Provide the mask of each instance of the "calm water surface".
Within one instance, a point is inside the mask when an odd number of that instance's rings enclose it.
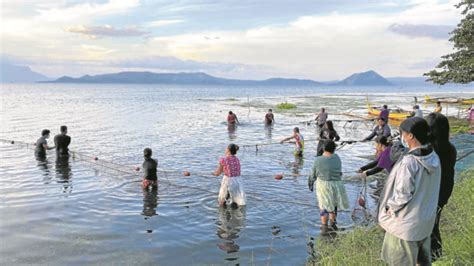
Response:
[[[348,119],[341,113],[348,111],[364,115],[366,93],[375,104],[387,103],[409,109],[416,94],[420,98],[425,94],[473,97],[474,89],[469,87],[391,89],[387,95],[386,88],[271,88],[211,87],[179,87],[148,85],[3,84],[0,91],[1,102],[0,113],[1,123],[0,138],[35,142],[43,128],[50,128],[54,137],[61,125],[67,125],[72,139],[71,149],[85,154],[99,157],[99,161],[77,155],[68,161],[57,161],[52,152],[44,162],[35,161],[31,148],[7,143],[0,143],[0,264],[150,264],[177,265],[200,264],[281,264],[302,265],[310,256],[307,250],[308,242],[319,234],[319,214],[315,194],[307,190],[307,179],[314,157],[316,146],[314,128],[298,122],[313,118],[312,113],[323,106],[329,109],[331,119]],[[261,147],[257,153],[254,147],[242,147],[239,152],[248,200],[248,207],[236,210],[218,209],[217,200],[220,178],[210,176],[228,143],[233,142],[242,145],[276,142],[289,135],[294,126],[300,126],[307,141],[304,160],[294,160],[292,145],[270,145]],[[341,148],[338,152],[343,161],[344,177],[352,206],[362,186],[354,172],[371,158],[374,151],[372,143],[358,143]],[[133,167],[141,164],[143,147],[151,147],[159,162],[161,183],[157,193],[141,191],[140,174],[132,171]],[[298,104],[296,112],[277,113],[274,128],[264,128],[263,121],[265,110],[285,101]],[[343,123],[335,123],[341,139],[361,139],[369,133],[371,123],[343,128]],[[454,140],[461,152],[474,148],[473,136],[463,135]],[[229,130],[225,122],[228,110],[236,112],[242,124],[235,130]],[[349,229],[354,225],[350,212],[342,212],[338,217],[340,229]],[[458,167],[471,167],[474,160],[470,155]],[[286,176],[280,182],[273,179],[278,172]],[[106,162],[113,162],[115,170],[102,166]],[[189,170],[193,175],[187,178],[180,173]],[[371,196],[368,206],[375,206]],[[458,111],[453,108],[448,111],[454,114]]]

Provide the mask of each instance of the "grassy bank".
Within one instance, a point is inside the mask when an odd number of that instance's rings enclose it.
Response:
[[[474,167],[461,173],[461,178],[459,182],[455,184],[453,194],[448,203],[443,210],[441,224],[441,235],[443,240],[444,256],[434,265],[468,265],[474,261],[474,252],[472,248],[474,244]],[[340,234],[336,238],[329,242],[323,239],[318,239],[315,249],[316,258],[308,262],[308,265],[385,265],[380,259],[380,252],[382,244],[384,232],[380,227],[375,226],[371,228],[358,228],[346,234]]]
[[[466,133],[470,131],[470,123],[468,120],[464,119],[457,118],[453,117],[448,117],[450,125],[451,131],[450,129],[452,135]]]

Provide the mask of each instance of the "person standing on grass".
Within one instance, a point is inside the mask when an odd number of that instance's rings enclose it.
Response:
[[[441,166],[439,157],[431,146],[431,130],[426,120],[418,117],[406,119],[400,126],[402,141],[409,151],[398,160],[388,177],[380,198],[378,209],[378,223],[386,231],[382,247],[381,258],[390,265],[431,265],[431,255],[430,238],[435,222],[439,195],[441,175]]]
[[[303,157],[304,147],[304,138],[300,131],[298,127],[295,127],[293,130],[293,135],[282,140],[280,143],[284,143],[286,141],[293,139],[295,139],[295,148],[294,155],[298,157]]]
[[[336,225],[337,211],[349,208],[348,198],[346,190],[341,180],[342,174],[342,164],[339,156],[335,152],[336,146],[335,142],[328,139],[324,146],[324,152],[322,156],[316,157],[310,177],[308,179],[308,186],[310,191],[313,191],[314,183],[316,180],[316,192],[320,211],[321,227],[322,231],[327,228],[329,219],[331,229],[335,230],[337,229]]]
[[[373,161],[361,167],[358,171],[363,177],[365,177],[379,173],[385,169],[389,173],[390,173],[394,163],[390,157],[391,148],[391,144],[390,144],[385,136],[380,136],[375,139],[376,146],[376,150],[377,158]]]
[[[442,254],[442,242],[439,228],[441,211],[448,201],[453,191],[454,183],[455,168],[457,153],[456,149],[453,144],[449,142],[450,127],[448,119],[440,113],[431,113],[426,118],[429,126],[430,126],[433,137],[433,146],[440,159],[441,167],[441,182],[439,194],[437,214],[434,227],[431,236],[431,248],[432,260],[438,259]]]
[[[37,141],[35,145],[35,156],[36,158],[41,160],[46,158],[46,152],[47,150],[51,150],[55,148],[53,145],[53,147],[49,147],[47,143],[47,139],[49,138],[50,134],[50,130],[46,129],[42,130],[42,135]]]

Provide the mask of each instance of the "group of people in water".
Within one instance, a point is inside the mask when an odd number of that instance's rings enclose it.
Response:
[[[450,197],[454,183],[454,166],[456,162],[456,150],[449,140],[449,120],[439,112],[434,112],[425,117],[414,116],[403,121],[399,127],[400,135],[399,140],[392,136],[388,123],[390,110],[384,106],[370,135],[361,141],[369,141],[375,138],[376,158],[358,170],[362,177],[366,177],[384,171],[388,174],[377,208],[377,221],[386,232],[382,248],[382,259],[391,265],[404,265],[429,264],[432,260],[442,255],[441,238],[439,228],[440,213]],[[337,230],[337,211],[349,208],[348,196],[342,181],[342,162],[336,151],[337,143],[340,139],[325,109],[321,108],[314,121],[320,130],[316,156],[308,181],[308,189],[313,192],[315,184],[322,226],[324,230]],[[218,196],[218,206],[235,208],[246,205],[246,197],[242,180],[240,160],[237,156],[239,146],[231,142],[226,148],[224,156],[219,159],[217,167],[214,172],[215,176],[223,175]],[[57,157],[68,157],[71,137],[67,135],[67,126],[60,126],[60,133],[54,137],[55,146],[48,146],[49,130],[45,129],[36,143],[35,154],[38,158],[45,158],[47,150],[56,149]],[[146,147],[143,152],[144,160],[142,165],[143,177],[142,186],[144,190],[156,190],[159,184],[157,174],[158,161],[152,158],[152,150]],[[304,138],[299,128],[295,127],[292,135],[281,140],[281,143],[294,140],[296,157],[302,157],[304,152]],[[264,118],[265,125],[272,125],[276,121],[270,108]],[[228,125],[237,125],[239,121],[236,114],[230,111],[227,118]]]

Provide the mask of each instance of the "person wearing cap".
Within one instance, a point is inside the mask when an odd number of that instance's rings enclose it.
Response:
[[[389,117],[389,110],[387,105],[383,105],[383,107],[379,116],[384,118],[386,120],[384,121],[388,121]]]
[[[275,122],[274,115],[272,111],[272,109],[269,109],[265,116],[265,124],[267,125],[271,125]]]
[[[431,146],[432,137],[429,125],[423,118],[415,117],[406,119],[400,126],[402,143],[409,151],[397,161],[387,179],[379,201],[377,218],[379,225],[386,231],[382,247],[381,258],[390,265],[431,265],[430,237],[435,221],[440,188],[441,172],[441,166],[439,157]]]
[[[381,116],[377,117],[377,124],[372,131],[373,132],[362,141],[369,141],[373,139],[375,137],[383,136],[387,137],[387,138],[391,136],[391,132],[390,128],[386,122],[388,121],[383,117],[379,117]]]

